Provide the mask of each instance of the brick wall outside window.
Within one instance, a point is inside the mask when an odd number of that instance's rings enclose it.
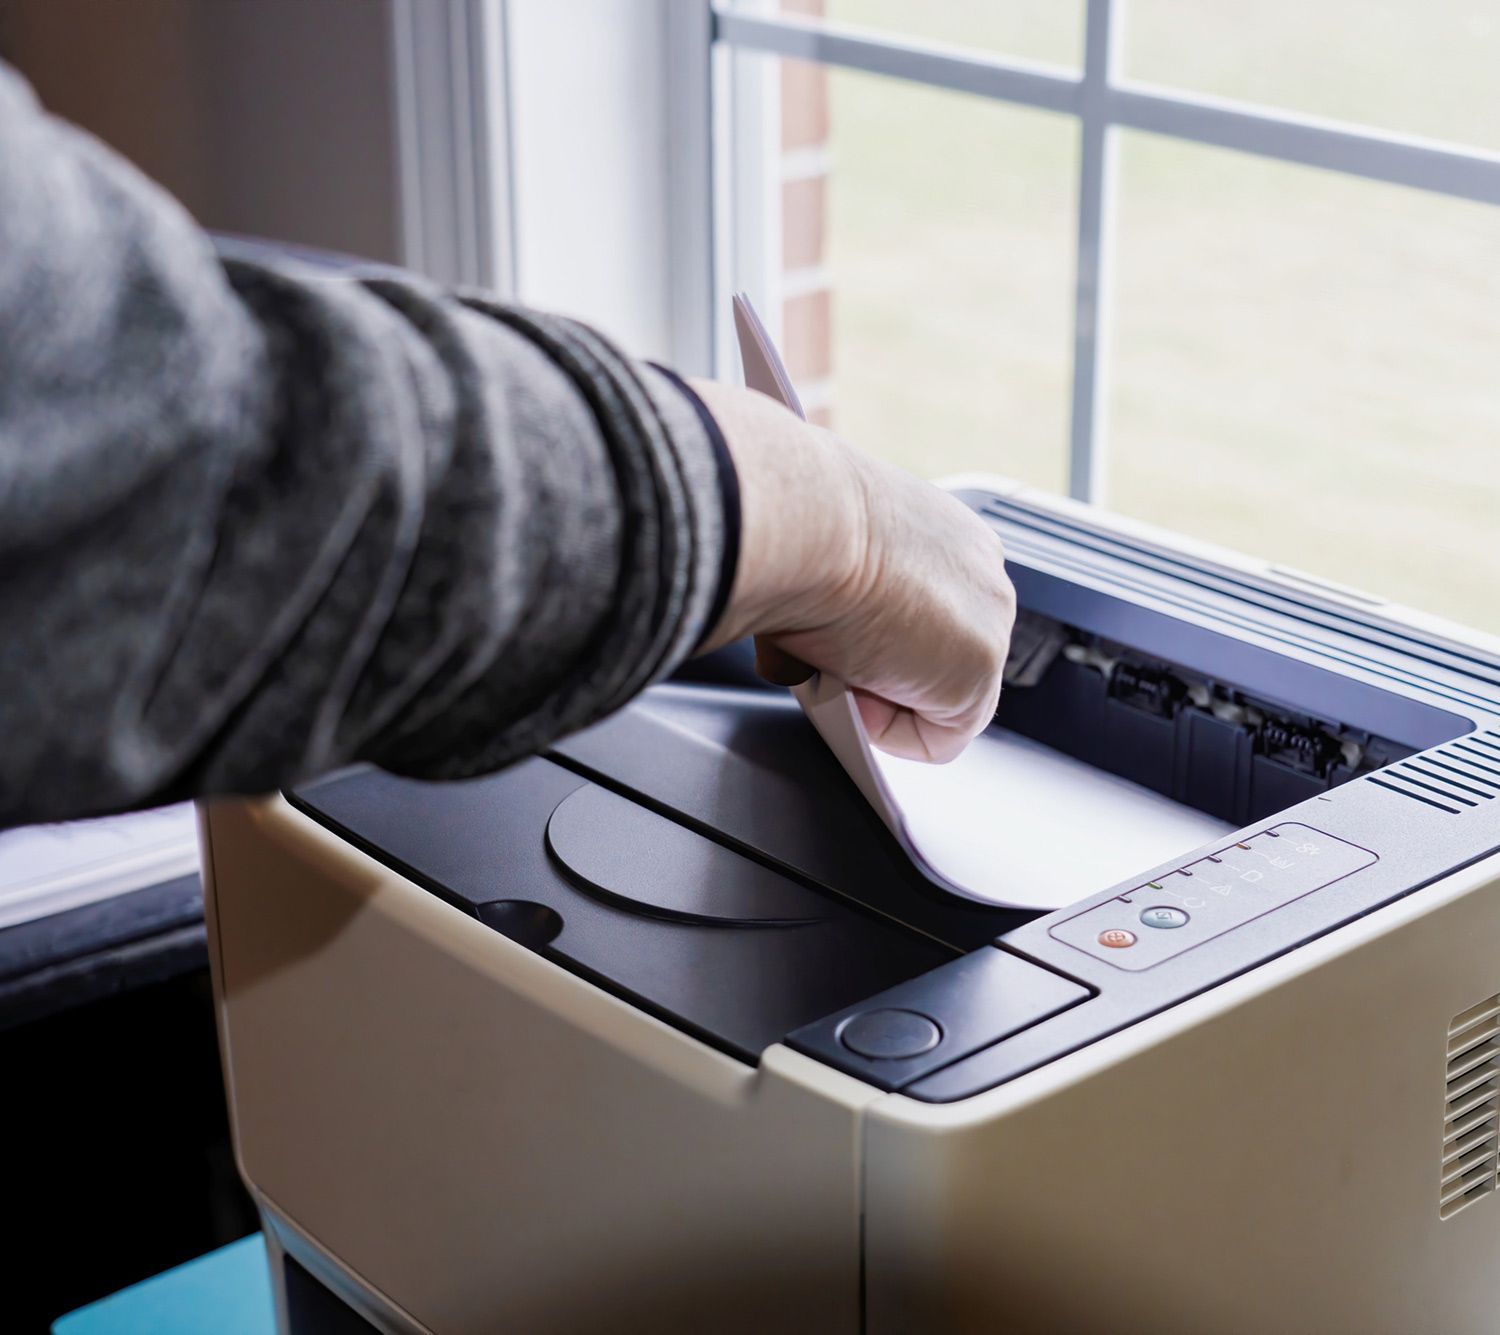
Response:
[[[828,76],[824,67],[787,59],[781,62],[781,135],[782,305],[783,355],[811,420],[826,426],[832,424],[833,329],[834,305],[827,265],[827,220],[829,168],[829,107]],[[782,0],[782,12],[821,18],[825,0]]]

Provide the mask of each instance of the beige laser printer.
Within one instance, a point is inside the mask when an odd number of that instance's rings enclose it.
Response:
[[[959,491],[1004,536],[1024,615],[994,732],[1040,773],[1070,766],[1077,795],[1014,826],[1016,857],[1069,890],[1055,911],[998,909],[948,896],[917,873],[785,693],[697,681],[664,684],[603,725],[494,777],[437,786],[355,771],[254,803],[211,805],[202,822],[212,957],[236,1147],[271,1241],[283,1329],[429,1331],[1149,1332],[1153,1335],[1477,1335],[1500,1328],[1500,883],[1500,654],[1495,641],[995,480]],[[1158,844],[1147,862],[1079,875],[1119,847],[1121,799]],[[1184,815],[1208,824],[1181,847]]]

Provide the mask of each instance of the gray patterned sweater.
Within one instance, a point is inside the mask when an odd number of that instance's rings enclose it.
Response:
[[[501,766],[616,708],[683,658],[707,629],[732,571],[732,476],[715,429],[684,386],[629,359],[586,327],[396,276],[357,278],[219,255],[174,202],[96,141],[42,113],[24,82],[0,65],[0,827],[119,810],[194,795],[257,792],[358,759],[416,776],[453,777]]]

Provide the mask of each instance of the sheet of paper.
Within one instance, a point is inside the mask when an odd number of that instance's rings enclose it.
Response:
[[[999,905],[1047,910],[1060,907],[1191,850],[1234,827],[1013,734],[991,728],[950,765],[934,766],[888,757],[871,746],[852,695],[841,682],[821,674],[793,691],[803,710],[853,781],[927,877],[954,894]],[[778,400],[805,418],[782,359],[744,294],[733,298],[733,312],[747,385]]]
[[[955,894],[993,904],[1045,910],[1064,906],[1230,832],[1234,826],[1015,734],[992,727],[948,765],[931,765],[889,756],[871,746],[849,692],[835,682],[816,677],[793,692],[830,749],[916,863],[932,879]]]
[[[838,760],[885,823],[904,843],[905,833],[900,815],[875,766],[873,750],[851,694],[842,682],[821,673],[792,692],[802,708]],[[806,421],[806,416],[780,355],[746,295],[736,293],[731,302],[746,386],[778,401]]]
[[[1234,830],[1234,826],[1016,734],[992,727],[950,764],[935,766],[873,753],[876,767],[904,826],[906,843],[966,896],[998,904],[1044,909],[1061,907],[1177,857]]]
[[[198,867],[196,818],[190,802],[166,808],[92,820],[20,828],[0,833],[0,929],[35,919],[194,872]]]

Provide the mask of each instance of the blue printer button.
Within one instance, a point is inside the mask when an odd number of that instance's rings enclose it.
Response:
[[[1189,914],[1178,908],[1167,906],[1155,906],[1143,909],[1139,916],[1141,922],[1146,926],[1161,929],[1172,929],[1181,927],[1189,921]]]
[[[941,1041],[942,1031],[934,1021],[918,1012],[895,1008],[884,1008],[863,1013],[849,1020],[841,1027],[838,1036],[844,1046],[858,1055],[873,1060],[895,1060],[915,1057],[931,1050]]]

